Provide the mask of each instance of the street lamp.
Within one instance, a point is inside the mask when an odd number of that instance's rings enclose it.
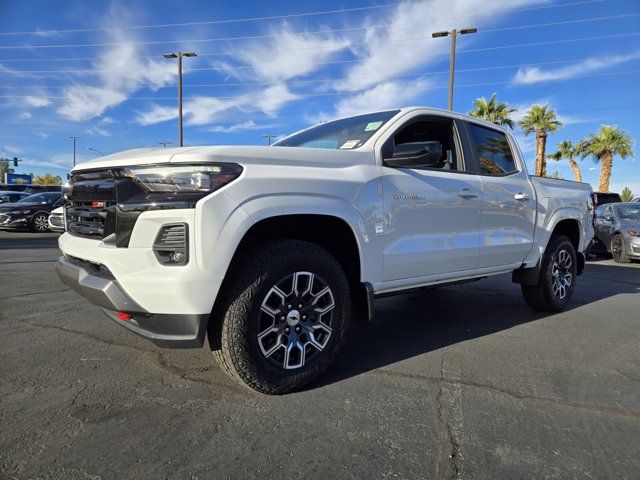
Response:
[[[158,144],[163,146],[164,148],[168,147],[166,146],[172,143],[170,141],[166,141],[162,140],[164,141],[158,142]]]
[[[272,139],[278,137],[278,135],[272,134],[266,134],[262,135],[262,137],[267,139],[269,147],[272,143]]]
[[[70,136],[69,138],[73,140],[73,164],[74,168],[76,164],[76,140],[82,137],[74,136]]]
[[[450,64],[449,85],[448,108],[451,112],[453,109],[453,96],[454,76],[455,62],[456,42],[456,38],[458,34],[462,35],[467,34],[476,33],[478,28],[467,28],[459,30],[454,29],[450,31],[441,31],[432,33],[432,38],[451,36],[451,45]]]
[[[169,53],[163,54],[163,57],[168,58],[178,58],[178,106],[179,128],[179,146],[182,147],[183,145],[183,125],[182,102],[182,57],[197,57],[196,53],[192,52],[179,52],[177,53]]]
[[[103,155],[105,154],[100,151],[92,147],[87,147],[88,150],[91,151],[95,152],[102,156],[105,156]]]

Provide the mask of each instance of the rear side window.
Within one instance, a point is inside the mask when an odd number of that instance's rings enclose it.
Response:
[[[474,150],[478,161],[481,175],[506,175],[517,172],[517,168],[515,162],[508,140],[505,134],[501,132],[474,124],[468,124],[471,138],[472,147]]]

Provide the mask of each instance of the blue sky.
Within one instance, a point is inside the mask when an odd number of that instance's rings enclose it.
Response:
[[[549,150],[564,138],[578,141],[604,124],[619,125],[637,140],[640,136],[640,3],[636,0],[511,0],[349,1],[167,1],[0,1],[0,146],[7,156],[25,159],[17,171],[66,175],[72,163],[70,135],[78,135],[78,161],[96,156],[88,147],[109,153],[130,148],[156,146],[161,140],[177,143],[176,63],[160,56],[167,51],[195,51],[200,56],[184,60],[185,145],[262,144],[266,133],[283,135],[318,121],[371,110],[412,105],[446,107],[449,38],[431,39],[431,31],[476,26],[479,33],[458,38],[455,110],[467,112],[475,98],[497,92],[499,99],[519,109],[516,118],[533,103],[550,103],[566,126],[549,137]],[[640,195],[638,160],[615,160],[613,172],[612,190],[628,185]],[[586,180],[596,186],[600,167],[587,158],[581,165]],[[518,136],[530,166],[534,155],[534,138]],[[564,178],[573,178],[567,162],[549,162],[549,172],[557,169]]]

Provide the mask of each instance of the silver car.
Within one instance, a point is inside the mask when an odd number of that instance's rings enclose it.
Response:
[[[615,261],[621,263],[627,263],[632,259],[640,259],[640,202],[629,202],[627,203],[614,203],[601,205],[594,211],[594,222],[596,246],[612,255]]]

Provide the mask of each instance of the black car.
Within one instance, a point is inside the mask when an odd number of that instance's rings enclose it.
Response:
[[[15,191],[24,192],[29,194],[33,194],[43,192],[60,192],[63,186],[57,185],[43,185],[21,184],[10,184],[0,183],[0,192],[9,191]]]
[[[26,197],[14,203],[0,204],[0,230],[32,230],[38,232],[45,232],[49,230],[48,221],[49,213],[56,208],[64,204],[64,200],[60,192],[44,192]]]
[[[0,204],[14,203],[26,197],[32,195],[21,191],[0,191]]]
[[[623,201],[618,193],[600,192],[592,192],[592,198],[594,205],[594,209],[604,204],[615,203],[619,203]]]

